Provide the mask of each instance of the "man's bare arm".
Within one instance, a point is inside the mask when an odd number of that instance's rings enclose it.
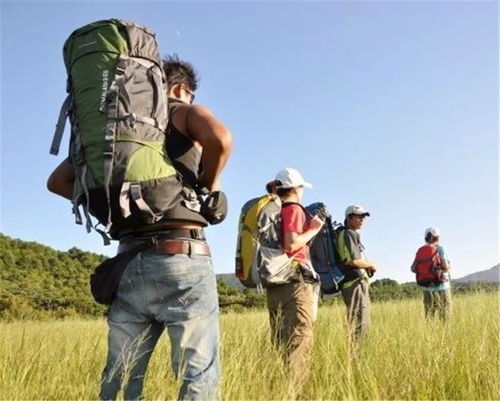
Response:
[[[203,149],[202,154],[202,161],[203,172],[200,178],[200,183],[211,191],[219,189],[219,177],[228,159],[232,149],[232,140],[230,132],[206,107],[196,105],[190,106],[186,114],[186,133],[201,145]]]
[[[346,263],[349,266],[356,269],[363,269],[368,270],[377,271],[377,267],[375,263],[362,259],[354,259]]]
[[[74,170],[72,166],[67,159],[66,159],[57,166],[48,179],[47,184],[47,189],[52,192],[67,199],[71,200],[73,193],[73,186],[75,178]]]

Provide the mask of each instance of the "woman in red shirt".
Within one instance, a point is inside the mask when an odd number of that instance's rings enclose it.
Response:
[[[308,375],[310,354],[313,342],[313,326],[318,299],[319,279],[313,268],[310,260],[308,243],[322,228],[323,222],[317,215],[310,220],[301,204],[304,188],[309,188],[313,186],[306,182],[298,171],[292,168],[285,168],[278,173],[275,180],[277,193],[282,201],[282,211],[281,215],[282,223],[283,247],[288,256],[292,259],[292,268],[296,269],[296,273],[289,283],[267,286],[267,305],[269,310],[272,340],[275,345],[284,347],[285,360],[289,367],[292,378],[296,385],[302,385]]]

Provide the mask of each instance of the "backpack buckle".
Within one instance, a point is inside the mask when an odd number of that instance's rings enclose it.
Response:
[[[127,63],[126,59],[125,59],[122,57],[120,57],[117,64],[116,69],[116,74],[119,75],[124,75],[125,71],[126,71]]]
[[[195,229],[191,229],[190,232],[191,239],[192,238],[198,240],[204,240],[206,239],[204,235],[202,230]]]

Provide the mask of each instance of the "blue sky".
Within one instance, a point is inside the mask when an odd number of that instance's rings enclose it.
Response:
[[[298,168],[315,187],[306,193],[304,203],[324,201],[339,220],[348,204],[360,203],[372,213],[361,234],[369,257],[379,264],[378,278],[389,277],[403,282],[414,279],[408,268],[428,226],[440,226],[457,277],[495,265],[498,261],[498,2],[120,2],[1,2],[1,232],[12,237],[36,241],[64,251],[73,246],[112,256],[116,246],[104,247],[98,234],[89,235],[73,222],[69,203],[46,192],[46,178],[64,156],[54,157],[47,154],[60,105],[65,96],[65,71],[62,58],[62,44],[73,30],[94,20],[110,18],[132,19],[155,30],[162,54],[175,52],[195,65],[202,78],[196,101],[211,108],[233,132],[234,150],[223,176],[223,187],[229,197],[230,215],[222,225],[207,229],[217,272],[232,272],[239,210],[245,201],[264,192],[264,183],[286,166]]]

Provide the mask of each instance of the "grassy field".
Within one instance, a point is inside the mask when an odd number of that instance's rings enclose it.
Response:
[[[428,323],[424,321],[422,301],[405,301],[373,305],[371,327],[358,362],[354,365],[348,358],[343,305],[322,307],[316,326],[311,377],[309,383],[299,394],[289,387],[279,356],[270,348],[267,315],[264,311],[222,315],[222,397],[226,400],[281,400],[304,399],[327,400],[372,400],[403,399],[494,400],[500,398],[499,295],[492,293],[455,297],[453,315],[447,326],[438,321]],[[30,399],[59,400],[96,399],[100,374],[104,361],[106,346],[106,321],[76,321],[0,323],[0,400],[26,400]],[[160,342],[153,356],[147,376],[144,396],[148,399],[176,399],[178,384],[174,380],[169,367],[169,347],[165,337]]]

